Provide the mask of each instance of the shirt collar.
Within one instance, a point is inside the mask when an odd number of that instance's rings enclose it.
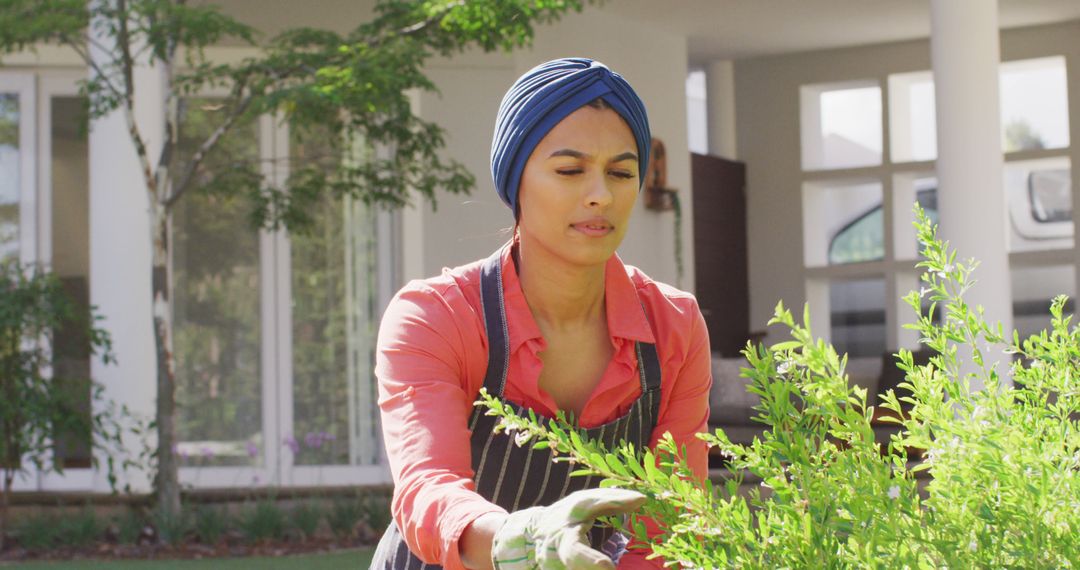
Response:
[[[648,343],[655,343],[655,339],[634,284],[627,272],[626,268],[617,254],[613,254],[605,264],[605,298],[609,335],[613,338],[620,338]],[[501,263],[505,307],[511,353],[529,340],[537,339],[543,342],[542,334],[526,302],[508,244],[502,248]]]

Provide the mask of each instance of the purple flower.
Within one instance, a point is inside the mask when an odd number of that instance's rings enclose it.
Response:
[[[246,450],[249,457],[254,458],[258,455],[259,449],[256,443],[249,441],[246,445]]]
[[[323,431],[324,432],[320,432],[320,436],[321,436],[323,441],[326,442],[334,441],[336,438],[333,434]]]
[[[296,439],[291,434],[284,437],[283,445],[289,448],[294,455],[298,454],[300,450],[300,446]]]
[[[206,459],[210,459],[214,457],[214,452],[211,448],[203,446],[200,450],[202,457]]]
[[[316,449],[322,446],[323,441],[319,433],[309,432],[305,437],[304,441],[306,446],[310,448]]]

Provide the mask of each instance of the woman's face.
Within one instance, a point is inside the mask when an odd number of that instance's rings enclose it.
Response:
[[[539,143],[526,163],[519,186],[519,229],[523,243],[532,251],[541,250],[576,265],[594,265],[606,263],[623,239],[639,190],[639,167],[636,143],[631,130],[616,111],[585,106],[572,113],[556,125]]]

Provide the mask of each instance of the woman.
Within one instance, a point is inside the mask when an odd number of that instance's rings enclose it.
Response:
[[[376,366],[385,443],[395,485],[392,507],[394,522],[380,543],[371,568],[615,568],[655,568],[660,562],[644,560],[647,551],[632,548],[620,559],[626,540],[590,526],[597,515],[633,512],[644,497],[619,489],[596,489],[596,478],[569,477],[569,464],[551,462],[547,451],[515,446],[507,434],[493,434],[495,420],[473,406],[480,389],[549,418],[559,410],[572,413],[582,427],[611,446],[624,439],[638,446],[653,445],[666,431],[687,448],[689,465],[702,477],[706,471],[706,449],[694,435],[706,427],[710,381],[709,343],[703,319],[693,296],[652,280],[635,268],[623,265],[615,251],[625,234],[648,161],[650,134],[645,108],[630,86],[600,62],[574,58],[549,61],[524,74],[510,89],[500,106],[492,149],[492,171],[498,193],[515,214],[515,237],[488,259],[443,272],[441,276],[410,283],[397,294],[384,315],[379,334]]]

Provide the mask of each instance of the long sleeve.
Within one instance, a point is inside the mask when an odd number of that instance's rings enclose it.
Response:
[[[471,320],[454,318],[455,312],[470,311],[469,305],[452,291],[438,291],[426,284],[414,282],[401,291],[391,303],[382,320],[378,341],[376,363],[384,441],[395,485],[392,503],[393,516],[409,548],[425,562],[439,564],[447,568],[461,568],[457,542],[466,526],[483,514],[504,511],[475,492],[467,423],[475,396],[467,393],[467,376],[479,358],[486,362],[486,350],[480,341],[482,331],[469,329]]]

